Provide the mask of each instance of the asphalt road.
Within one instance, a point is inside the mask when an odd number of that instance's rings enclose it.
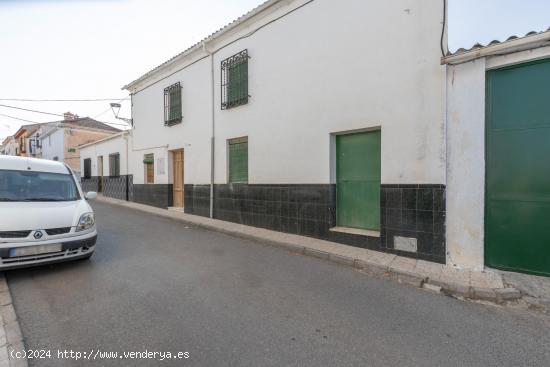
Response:
[[[368,276],[350,268],[221,234],[187,226],[182,223],[98,202],[94,204],[100,235],[96,252],[91,260],[8,272],[8,281],[28,349],[52,349],[52,359],[29,360],[32,366],[90,365],[293,366],[550,366],[550,322],[533,313],[465,302]],[[189,352],[189,359],[160,361],[127,359],[84,361],[57,358],[57,349],[84,352],[94,350],[118,352],[142,351]]]

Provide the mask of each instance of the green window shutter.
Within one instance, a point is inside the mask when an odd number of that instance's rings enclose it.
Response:
[[[164,89],[164,122],[166,126],[170,126],[181,122],[182,118],[182,91],[181,84],[178,82]]]
[[[170,114],[169,119],[170,121],[175,120],[181,118],[181,88],[177,87],[179,88],[174,88],[170,93]]]
[[[249,58],[247,49],[240,52],[226,59],[221,62],[221,109],[228,109],[246,104],[248,103],[249,96],[248,77],[248,62]]]
[[[229,183],[248,183],[248,141],[239,141],[237,142],[229,142]]]
[[[228,103],[231,107],[231,105],[237,105],[242,104],[242,102],[248,99],[248,62],[243,62],[243,63],[235,65],[229,68],[228,98]]]

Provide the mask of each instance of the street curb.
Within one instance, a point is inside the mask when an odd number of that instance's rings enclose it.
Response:
[[[472,287],[468,285],[460,284],[438,279],[434,279],[409,270],[392,267],[391,264],[385,265],[373,262],[307,247],[288,240],[277,240],[260,234],[248,233],[243,230],[223,228],[224,221],[196,216],[198,221],[190,219],[172,216],[169,210],[152,207],[142,204],[133,203],[115,199],[98,196],[98,201],[135,210],[184,223],[200,228],[214,231],[236,237],[260,242],[287,250],[291,252],[337,263],[341,265],[353,267],[373,277],[382,277],[403,284],[433,291],[439,290],[439,293],[450,296],[473,300],[481,300],[501,304],[521,299],[523,294],[514,288],[494,288]],[[231,223],[240,226],[252,229],[274,232],[266,229],[247,226],[239,224]],[[207,219],[217,223],[208,223],[200,222],[199,218],[203,221]]]
[[[21,367],[29,366],[26,356],[21,358],[13,358],[13,351],[21,352],[25,349],[23,337],[13,304],[11,294],[4,273],[0,273],[0,317],[1,321],[0,334],[0,366]]]

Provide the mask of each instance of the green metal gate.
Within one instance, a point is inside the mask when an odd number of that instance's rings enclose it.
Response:
[[[336,136],[337,170],[337,225],[343,227],[376,230],[380,229],[380,199],[381,155],[381,132],[377,131],[358,133]]]
[[[543,60],[490,71],[487,73],[486,162],[485,261],[488,266],[503,269],[550,276],[550,60]]]

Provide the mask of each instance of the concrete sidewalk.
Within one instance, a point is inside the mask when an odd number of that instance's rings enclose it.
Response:
[[[19,366],[23,367],[28,365],[26,356],[24,352],[25,348],[21,331],[14,308],[11,295],[4,274],[0,272],[0,367],[5,366],[15,367]]]
[[[516,288],[506,287],[501,274],[495,271],[476,272],[467,270],[459,270],[440,264],[403,257],[387,253],[379,252],[297,235],[289,234],[208,218],[187,214],[181,211],[161,209],[141,204],[109,198],[99,195],[97,200],[184,222],[196,226],[280,247],[294,252],[327,260],[354,267],[370,275],[389,278],[399,282],[459,297],[489,301],[497,303],[503,303],[520,299],[522,295]]]

